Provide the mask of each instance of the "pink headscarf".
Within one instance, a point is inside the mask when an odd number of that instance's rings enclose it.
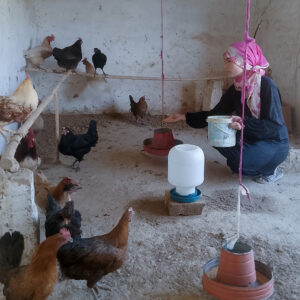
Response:
[[[265,74],[265,69],[270,65],[266,59],[263,55],[262,51],[258,45],[253,40],[248,43],[247,49],[246,74],[246,92],[248,93],[247,104],[252,114],[256,118],[260,118],[261,100],[260,96],[261,80],[261,76]],[[233,62],[243,69],[244,63],[243,59],[245,46],[245,42],[237,42],[231,45],[222,56],[226,59]],[[242,76],[234,78],[234,85],[237,90],[242,90]]]

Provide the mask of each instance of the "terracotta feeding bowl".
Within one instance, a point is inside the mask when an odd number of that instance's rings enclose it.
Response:
[[[226,244],[224,244],[221,250],[220,258],[215,258],[208,261],[204,267],[204,272],[202,280],[203,288],[210,294],[222,300],[257,300],[266,299],[273,294],[273,278],[272,273],[265,264],[258,261],[254,261],[254,257],[253,252],[250,246],[244,243],[238,241],[232,250],[228,249]]]
[[[153,155],[160,156],[167,156],[171,148],[176,145],[182,144],[182,141],[174,139],[173,134],[171,129],[167,128],[159,128],[154,130],[154,134],[152,138],[145,139],[143,143],[144,145],[143,147],[146,152]]]

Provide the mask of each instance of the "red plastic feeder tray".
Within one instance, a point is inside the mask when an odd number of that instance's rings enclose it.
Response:
[[[184,143],[180,140],[174,139],[173,134],[171,129],[167,128],[159,128],[154,130],[154,134],[153,138],[149,138],[144,140],[143,144],[143,148],[147,153],[158,156],[167,156],[171,148],[175,146]]]

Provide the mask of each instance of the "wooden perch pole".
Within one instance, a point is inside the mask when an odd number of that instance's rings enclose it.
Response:
[[[25,122],[11,138],[9,142],[5,148],[0,162],[0,166],[4,169],[9,171],[14,172],[18,171],[19,167],[18,162],[14,158],[15,153],[18,145],[21,139],[27,134],[28,130],[39,116],[47,105],[50,103],[53,97],[57,92],[62,83],[67,79],[71,72],[72,71],[68,71],[61,79],[55,87],[50,95],[46,98],[29,117]]]
[[[55,119],[56,133],[56,163],[59,163],[59,153],[58,149],[59,137],[59,106],[58,102],[57,93],[55,93],[54,96],[55,115]]]
[[[161,81],[161,77],[132,76],[110,75],[102,75],[96,74],[95,78],[94,75],[81,72],[75,72],[70,75],[77,76],[87,77],[99,80],[111,79],[132,80],[142,80],[157,81]],[[227,78],[224,76],[210,76],[212,77],[192,78],[170,78],[166,77],[165,76],[164,81],[174,81],[178,82],[183,81],[190,81],[195,82],[209,80],[221,80]],[[27,67],[25,71],[34,72],[48,73],[61,74],[61,75],[66,73],[58,71],[57,70],[47,69],[43,69],[31,68]]]

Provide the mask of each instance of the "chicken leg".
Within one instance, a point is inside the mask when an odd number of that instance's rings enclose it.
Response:
[[[96,300],[101,300],[101,296],[97,287],[93,287],[92,289],[91,287],[91,290],[95,299]]]
[[[99,292],[99,288],[100,289],[108,291],[111,291],[111,289],[105,286],[103,286],[101,285],[97,282],[94,287],[91,288],[91,290],[95,298],[95,300],[101,300],[101,296]]]
[[[71,166],[71,168],[75,170],[76,172],[80,171],[80,165],[79,167],[80,161],[77,159],[76,159]]]

